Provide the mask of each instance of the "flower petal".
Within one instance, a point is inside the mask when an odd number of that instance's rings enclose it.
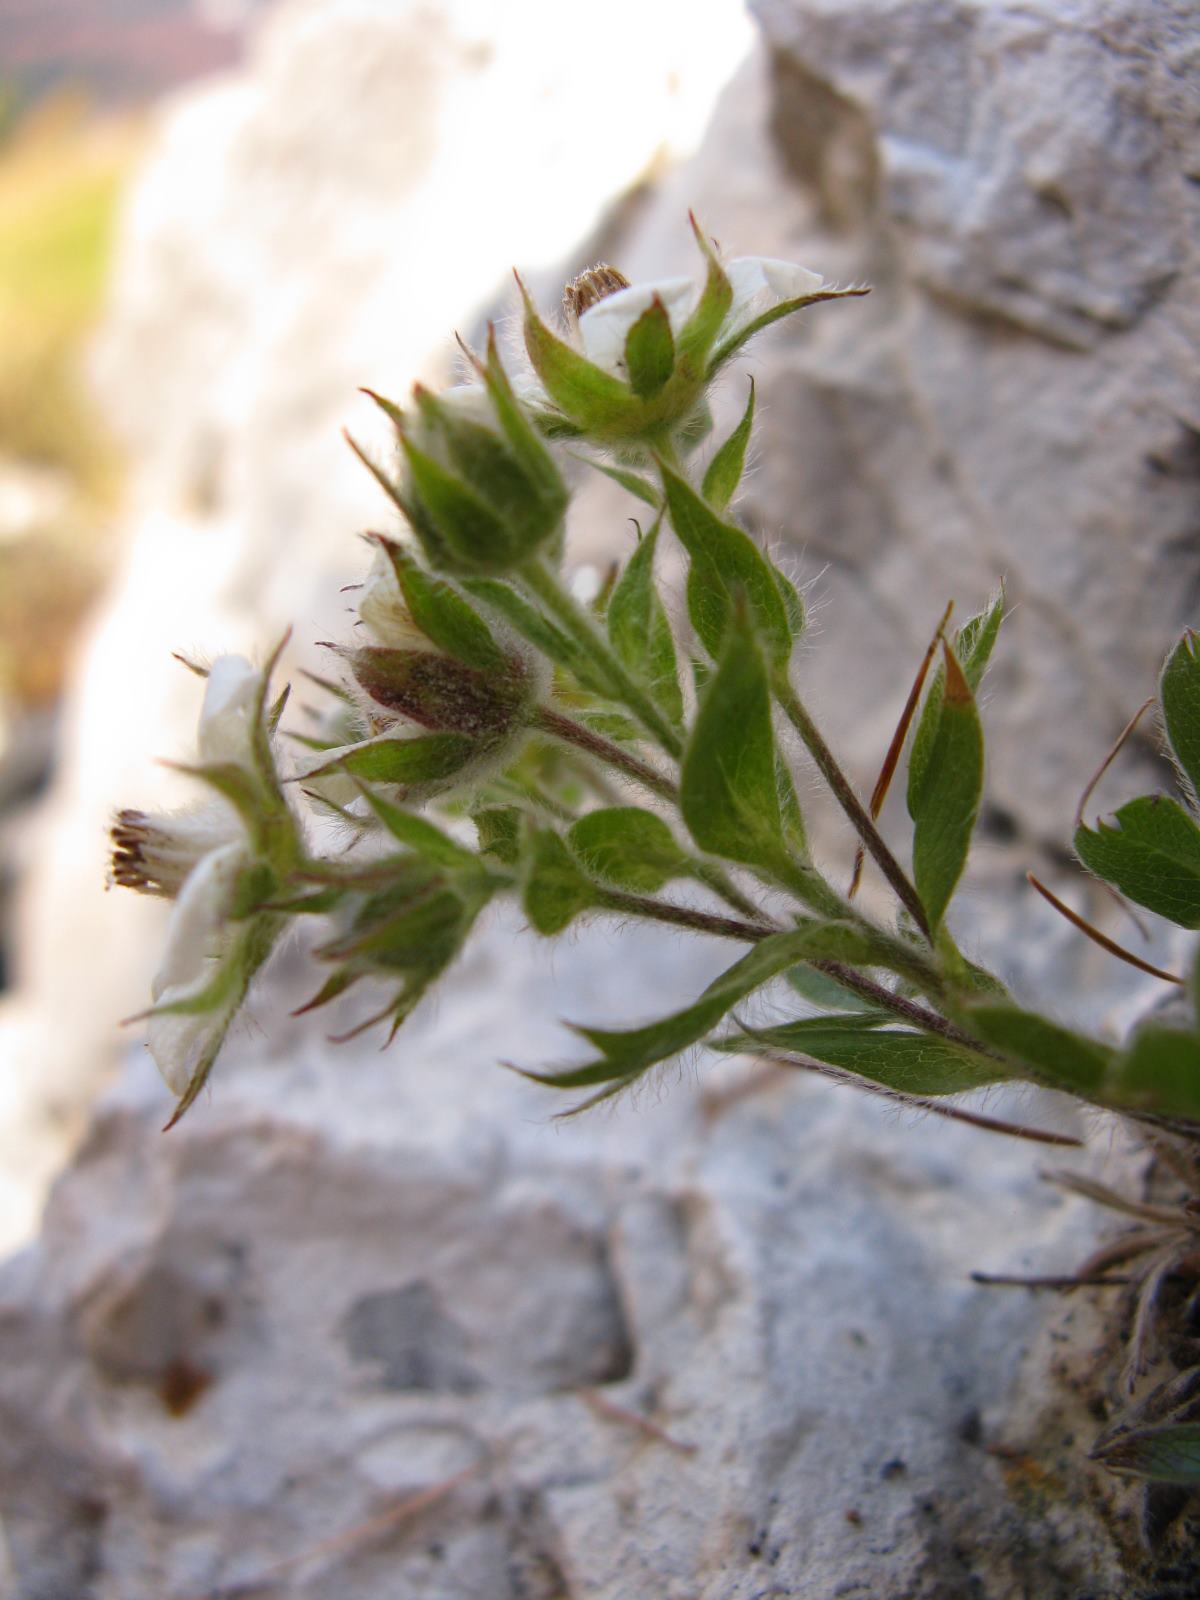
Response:
[[[186,880],[173,909],[161,965],[151,987],[155,1002],[171,1002],[200,993],[210,979],[212,960],[219,955],[220,939],[239,875],[249,859],[244,844],[239,840],[205,854]]]
[[[261,674],[241,655],[224,655],[216,659],[210,668],[200,720],[198,742],[201,760],[206,763],[230,763],[245,767],[253,766],[254,721],[261,685]]]
[[[632,326],[651,305],[657,295],[666,310],[673,334],[678,334],[694,307],[699,295],[697,285],[688,278],[673,278],[654,283],[635,285],[607,296],[594,304],[579,317],[578,329],[584,355],[596,365],[614,375],[624,377],[624,356],[626,339]]]
[[[820,274],[792,263],[772,258],[756,257],[740,257],[726,263],[725,270],[733,289],[733,301],[723,334],[735,330],[782,303],[817,293],[829,285]]]

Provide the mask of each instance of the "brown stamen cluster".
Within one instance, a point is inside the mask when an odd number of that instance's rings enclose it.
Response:
[[[598,263],[576,277],[565,287],[563,295],[563,309],[569,321],[576,322],[581,315],[601,300],[630,286],[629,281],[618,269],[606,263]]]

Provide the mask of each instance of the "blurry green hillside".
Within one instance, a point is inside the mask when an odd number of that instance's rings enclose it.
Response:
[[[82,368],[86,344],[102,303],[112,243],[117,201],[138,141],[135,123],[94,120],[76,98],[58,97],[39,106],[0,143],[0,703],[18,711],[45,704],[56,696],[81,617],[103,569],[106,525],[118,483],[118,465],[96,400],[88,391]]]

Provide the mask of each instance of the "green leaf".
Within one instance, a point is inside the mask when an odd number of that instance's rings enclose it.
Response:
[[[972,695],[977,693],[996,641],[1004,614],[1005,593],[1002,587],[984,610],[968,620],[955,635],[953,649]],[[914,802],[921,785],[937,733],[945,691],[945,669],[939,665],[928,690],[914,734],[908,764],[908,810],[915,820]]]
[[[671,879],[689,874],[692,864],[661,817],[641,808],[626,806],[600,809],[586,814],[567,833],[567,842],[591,877],[637,893],[654,893]]]
[[[963,1012],[968,1029],[985,1043],[1028,1070],[1030,1075],[1051,1086],[1069,1090],[1093,1099],[1101,1092],[1115,1055],[1108,1047],[1017,1006],[988,1003],[973,1003]]]
[[[703,481],[703,497],[717,511],[724,510],[738,488],[744,469],[746,452],[752,428],[755,406],[755,386],[751,377],[748,401],[740,421],[712,458]]]
[[[731,1037],[721,1048],[754,1052],[757,1047],[768,1051],[803,1054],[907,1095],[932,1096],[962,1093],[1012,1076],[1002,1062],[990,1063],[945,1039],[924,1033],[878,1026],[889,1019],[882,1013],[866,1018],[858,1014],[845,1017],[817,1017],[769,1028],[748,1030],[747,1038]]]
[[[1143,796],[1122,806],[1114,815],[1115,827],[1101,821],[1095,830],[1083,825],[1076,832],[1073,843],[1079,858],[1092,873],[1110,883],[1135,902],[1189,929],[1200,928],[1200,829],[1183,807],[1165,796]]]
[[[766,667],[756,640],[744,620],[731,629],[718,669],[706,688],[682,760],[679,810],[699,848],[726,860],[773,870],[787,854],[781,811],[771,697]]]
[[[1112,1099],[1121,1105],[1164,1115],[1200,1119],[1200,1033],[1150,1023],[1139,1028],[1110,1075],[1108,1089]]]
[[[452,733],[435,733],[424,737],[412,738],[379,737],[341,750],[334,759],[303,775],[307,779],[333,772],[346,772],[365,781],[406,786],[441,780],[454,775],[469,761],[474,751],[474,741],[464,735]]]
[[[1166,733],[1175,757],[1190,787],[1192,800],[1200,801],[1200,651],[1196,634],[1189,630],[1168,657],[1160,682],[1160,696]]]
[[[1153,1425],[1124,1432],[1092,1452],[1092,1457],[1110,1470],[1157,1482],[1192,1488],[1200,1486],[1200,1422]]]
[[[871,1012],[883,1018],[884,1013],[875,1013],[872,1003],[840,983],[834,978],[810,966],[800,965],[786,973],[787,982],[802,998],[814,1005],[832,1010],[847,1008],[862,1012]]]
[[[520,832],[523,813],[516,807],[484,807],[471,813],[471,818],[477,829],[480,853],[494,857],[505,865],[514,866],[520,858]]]
[[[537,1081],[561,1088],[585,1087],[618,1081],[628,1082],[652,1066],[698,1043],[735,1005],[804,957],[857,960],[863,951],[860,931],[850,924],[812,922],[802,928],[769,936],[709,985],[692,1005],[647,1026],[621,1032],[571,1025],[601,1052],[600,1058],[581,1067],[550,1074],[525,1073]]]
[[[657,594],[654,577],[654,560],[659,526],[657,522],[639,542],[610,597],[606,619],[610,642],[624,665],[648,683],[655,697],[676,728],[683,722],[683,702],[679,683],[675,644],[666,612]]]
[[[369,807],[391,836],[430,862],[444,867],[478,869],[479,863],[475,853],[459,844],[425,818],[401,809],[364,786],[361,791]]]
[[[559,933],[578,915],[600,903],[601,897],[585,875],[561,837],[547,828],[534,831],[525,855],[525,880],[523,892],[523,909],[536,932],[549,936]]]
[[[689,616],[699,638],[714,658],[719,657],[739,596],[743,596],[773,664],[784,664],[790,657],[793,639],[788,613],[773,566],[745,531],[721,519],[684,479],[664,465],[660,466],[672,526],[691,559],[687,590]]]
[[[539,610],[506,583],[492,579],[472,579],[463,583],[467,592],[494,610],[554,664],[565,669],[584,687],[605,697],[610,696],[612,685],[600,673],[583,650]]]
[[[650,305],[629,329],[624,351],[630,386],[638,398],[649,399],[660,392],[671,376],[675,365],[674,340],[667,311],[660,298],[656,294]]]
[[[983,736],[971,689],[956,656],[944,645],[945,671],[942,703],[936,732],[919,787],[912,798],[914,823],[913,862],[915,885],[932,927],[938,927],[964,868],[982,794],[983,768]]]
[[[708,376],[710,380],[746,342],[768,326],[812,304],[833,300],[864,295],[870,291],[864,288],[835,289],[826,288],[813,293],[779,303],[729,335],[714,352],[708,368]]]
[[[505,668],[505,659],[486,624],[451,585],[422,568],[396,541],[380,536],[376,540],[389,559],[406,604],[415,624],[430,641],[447,654],[466,664],[483,670],[499,671]]]

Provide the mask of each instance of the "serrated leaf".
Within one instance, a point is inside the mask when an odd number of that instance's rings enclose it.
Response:
[[[562,838],[548,828],[535,831],[524,853],[525,877],[523,892],[523,910],[537,932],[549,936],[559,933],[579,914],[597,905],[601,898],[595,887],[584,874]]]
[[[791,653],[793,638],[787,610],[772,565],[745,531],[725,521],[679,476],[663,464],[661,469],[671,524],[690,558],[687,592],[688,612],[697,634],[713,658],[719,657],[736,608],[743,596],[772,663],[785,664]]]
[[[950,1041],[924,1033],[878,1025],[889,1020],[884,1014],[866,1018],[859,1014],[843,1018],[820,1017],[748,1032],[748,1039],[730,1038],[727,1048],[754,1051],[757,1046],[773,1052],[804,1054],[904,1094],[923,1096],[958,1094],[1007,1079],[1012,1075],[1001,1062],[990,1064]]]
[[[395,540],[379,538],[378,542],[390,561],[405,602],[415,624],[430,641],[447,654],[470,666],[489,671],[502,671],[505,666],[505,658],[484,621],[449,583],[423,569]]]
[[[1160,682],[1160,697],[1165,728],[1172,751],[1190,787],[1192,800],[1200,801],[1200,650],[1196,634],[1189,630],[1168,657]]]
[[[336,772],[345,772],[367,781],[405,786],[441,780],[454,775],[469,761],[474,751],[474,741],[463,735],[451,733],[434,733],[427,736],[414,738],[381,737],[341,749],[331,760],[303,775],[307,779]]]
[[[1092,1457],[1110,1470],[1156,1482],[1191,1488],[1200,1487],[1200,1422],[1153,1425],[1124,1432],[1092,1452]]]
[[[626,338],[624,354],[630,386],[638,398],[649,399],[658,394],[670,378],[675,366],[675,346],[668,313],[660,298],[655,294],[650,305],[631,326]]]
[[[683,708],[674,640],[667,615],[658,597],[653,573],[658,531],[657,521],[636,547],[610,597],[606,620],[610,641],[622,663],[646,682],[675,727],[682,726]]]
[[[1051,1086],[1072,1090],[1090,1099],[1101,1093],[1115,1055],[1112,1049],[1040,1016],[1011,1005],[976,1003],[965,1009],[967,1029],[985,1043],[1028,1070],[1030,1075]]]
[[[709,985],[693,1004],[642,1028],[620,1031],[572,1026],[601,1052],[599,1060],[559,1073],[525,1075],[555,1087],[576,1088],[630,1080],[650,1067],[698,1043],[739,1002],[803,958],[859,960],[863,950],[861,932],[851,925],[808,923],[805,927],[769,936]]]
[[[1108,1092],[1115,1103],[1163,1115],[1200,1119],[1200,1033],[1148,1023],[1138,1029],[1109,1076]]]
[[[752,429],[755,406],[755,386],[751,377],[748,400],[741,419],[713,457],[706,471],[702,486],[704,499],[718,511],[724,510],[736,492],[744,471],[746,452]]]
[[[731,629],[717,671],[706,687],[683,757],[679,807],[689,831],[700,849],[724,859],[773,870],[787,853],[780,805],[777,756],[767,669],[756,640],[744,620]]]
[[[977,693],[996,641],[1004,614],[1005,594],[1002,588],[985,609],[965,622],[955,635],[953,649],[972,695]],[[930,753],[936,738],[945,691],[945,668],[939,664],[930,683],[914,733],[908,764],[908,813],[915,818],[914,799],[923,781]]]
[[[689,874],[691,862],[662,818],[639,807],[624,806],[599,809],[582,817],[567,833],[567,842],[589,875],[602,881],[636,893],[653,893],[673,878]]]
[[[1131,900],[1187,928],[1200,928],[1200,828],[1183,807],[1165,796],[1144,796],[1121,806],[1114,815],[1115,827],[1101,821],[1095,830],[1083,825],[1076,832],[1073,843],[1079,858],[1092,873],[1115,886]]]
[[[933,929],[939,926],[966,862],[982,794],[983,770],[983,735],[971,690],[956,656],[946,647],[943,697],[936,732],[920,784],[911,801],[914,821],[913,864],[915,886]]]

